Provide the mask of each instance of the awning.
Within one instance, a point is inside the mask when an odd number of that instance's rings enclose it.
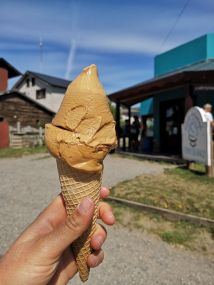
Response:
[[[107,97],[112,101],[116,103],[120,102],[119,103],[127,107],[128,107],[152,97],[157,96],[158,93],[171,89],[184,86],[207,86],[214,85],[214,60],[209,60],[207,61],[190,66],[178,71],[158,77],[152,79],[128,88],[111,94]]]

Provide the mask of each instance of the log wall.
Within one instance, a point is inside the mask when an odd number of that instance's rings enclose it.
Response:
[[[53,115],[52,113],[45,110],[41,107],[35,103],[27,100],[26,98],[23,98],[15,94],[9,94],[5,99],[5,95],[1,97],[0,95],[0,119],[3,119],[2,118],[8,122],[10,126],[11,126],[15,127],[19,121],[21,123],[21,127],[29,126],[36,127],[42,126],[43,128],[45,123],[51,122]]]

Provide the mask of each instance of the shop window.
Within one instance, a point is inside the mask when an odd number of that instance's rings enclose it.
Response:
[[[35,86],[35,78],[32,78],[31,80],[32,86]]]
[[[46,90],[44,87],[43,89],[37,90],[36,93],[36,99],[39,99],[37,100],[42,99],[46,98]]]

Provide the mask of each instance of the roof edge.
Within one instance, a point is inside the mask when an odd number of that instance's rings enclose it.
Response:
[[[30,102],[33,103],[38,106],[42,109],[46,111],[52,115],[54,115],[57,113],[52,110],[41,104],[25,95],[25,94],[16,90],[11,90],[9,91],[5,92],[1,94],[0,93],[0,98],[4,97],[3,96],[7,97],[5,96],[16,94]]]

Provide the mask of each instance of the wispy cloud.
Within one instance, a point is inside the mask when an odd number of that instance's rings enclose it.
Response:
[[[75,59],[76,54],[77,44],[75,36],[76,32],[77,33],[79,14],[79,0],[74,0],[72,1],[71,2],[71,35],[70,48],[68,57],[66,73],[65,76],[67,80],[71,74]]]
[[[101,14],[96,7],[90,7],[90,0],[83,10],[83,1],[78,4],[74,0],[71,5],[61,6],[68,9],[58,14],[56,19],[56,10],[59,6],[53,7],[51,11],[48,6],[41,5],[25,5],[13,12],[13,17],[10,16],[12,12],[7,9],[1,17],[1,21],[5,24],[5,28],[0,31],[0,35],[9,36],[14,39],[27,39],[30,41],[34,41],[39,38],[39,33],[46,40],[54,43],[59,42],[70,50],[70,42],[73,38],[79,47],[86,47],[91,49],[126,52],[133,52],[149,54],[156,54],[161,41],[168,30],[171,23],[173,23],[175,17],[178,10],[171,6],[167,7],[147,5],[131,5],[121,8],[116,5],[114,11],[110,11],[111,6],[105,5],[104,10]],[[196,31],[198,34],[214,28],[211,11],[201,14],[200,11],[194,11],[191,6],[176,28],[176,32],[171,38],[164,49],[167,49],[177,43],[179,39],[176,35],[182,34],[188,36]],[[76,23],[80,16],[80,24],[76,30]],[[79,14],[77,7],[80,4],[81,13]],[[118,8],[122,9],[119,16]],[[15,4],[12,10],[16,9]],[[24,13],[25,17],[21,17]],[[107,20],[105,15],[108,15]]]
[[[44,72],[64,77],[71,78],[76,75],[83,66],[94,62],[100,66],[103,81],[109,90],[126,87],[130,84],[134,84],[142,80],[152,74],[152,57],[160,52],[161,43],[169,30],[183,4],[183,1],[167,0],[158,1],[152,0],[126,0],[120,1],[110,0],[106,1],[88,0],[38,1],[16,0],[10,1],[2,0],[0,14],[0,53],[22,70],[31,69],[38,69],[39,49],[39,37],[41,36],[44,42]],[[213,0],[195,0],[190,2],[184,14],[177,24],[176,28],[164,46],[164,51],[208,32],[214,31],[213,11],[214,5]]]
[[[76,42],[73,38],[73,40],[71,40],[71,45],[68,58],[67,63],[67,67],[65,77],[67,79],[69,79],[70,75],[72,71],[72,69],[74,65],[74,61],[76,53],[76,47],[77,49]]]

